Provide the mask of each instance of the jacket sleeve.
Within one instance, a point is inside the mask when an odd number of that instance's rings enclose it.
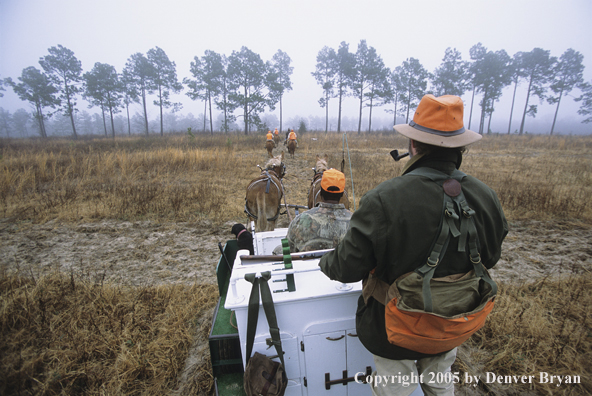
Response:
[[[367,195],[362,198],[359,208],[354,212],[350,221],[350,228],[335,250],[324,255],[321,259],[319,264],[321,271],[327,275],[330,279],[347,283],[360,281],[366,277],[370,271],[376,267],[376,261],[374,251],[374,247],[377,219],[380,218],[380,212],[375,205],[371,197]]]

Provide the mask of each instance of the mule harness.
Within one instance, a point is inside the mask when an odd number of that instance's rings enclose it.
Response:
[[[281,189],[268,172],[272,172],[280,181],[281,185],[281,181],[273,169],[264,169],[261,174],[266,177],[255,180],[247,187],[247,191],[248,190],[257,183],[265,181],[266,185],[265,194],[269,194],[271,182],[275,186],[277,190],[283,194],[283,185]],[[249,210],[247,204],[247,199],[245,196],[245,205],[244,212],[249,216],[256,220],[259,218]],[[266,220],[268,221],[276,221],[280,214],[281,200],[279,200],[277,212],[275,216]],[[284,167],[285,170],[285,164]]]

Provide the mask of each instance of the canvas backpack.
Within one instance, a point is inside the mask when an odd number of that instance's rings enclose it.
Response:
[[[385,306],[385,322],[388,339],[392,344],[425,354],[436,354],[450,350],[460,345],[483,326],[486,318],[493,308],[497,290],[497,286],[481,262],[478,237],[474,219],[475,212],[468,204],[463,194],[460,181],[467,175],[457,169],[451,175],[429,168],[422,167],[408,173],[428,177],[445,190],[440,228],[435,238],[426,262],[413,271],[401,276],[390,285],[376,277],[372,272],[364,282],[363,295],[366,302],[370,295]],[[451,239],[458,237],[458,251],[467,253],[473,266],[471,271],[439,278],[433,278],[436,267],[441,263]]]

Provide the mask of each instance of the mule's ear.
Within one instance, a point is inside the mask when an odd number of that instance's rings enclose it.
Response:
[[[319,161],[320,158],[318,154],[316,156],[316,161]]]
[[[284,156],[284,151],[282,151],[281,154],[281,159],[283,162]]]

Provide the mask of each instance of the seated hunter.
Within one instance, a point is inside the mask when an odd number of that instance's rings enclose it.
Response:
[[[345,177],[343,173],[335,169],[329,169],[324,172],[321,183],[321,194],[323,201],[313,208],[298,215],[291,221],[287,234],[291,252],[301,252],[334,248],[347,232],[352,214],[344,205],[339,203],[345,189]]]

